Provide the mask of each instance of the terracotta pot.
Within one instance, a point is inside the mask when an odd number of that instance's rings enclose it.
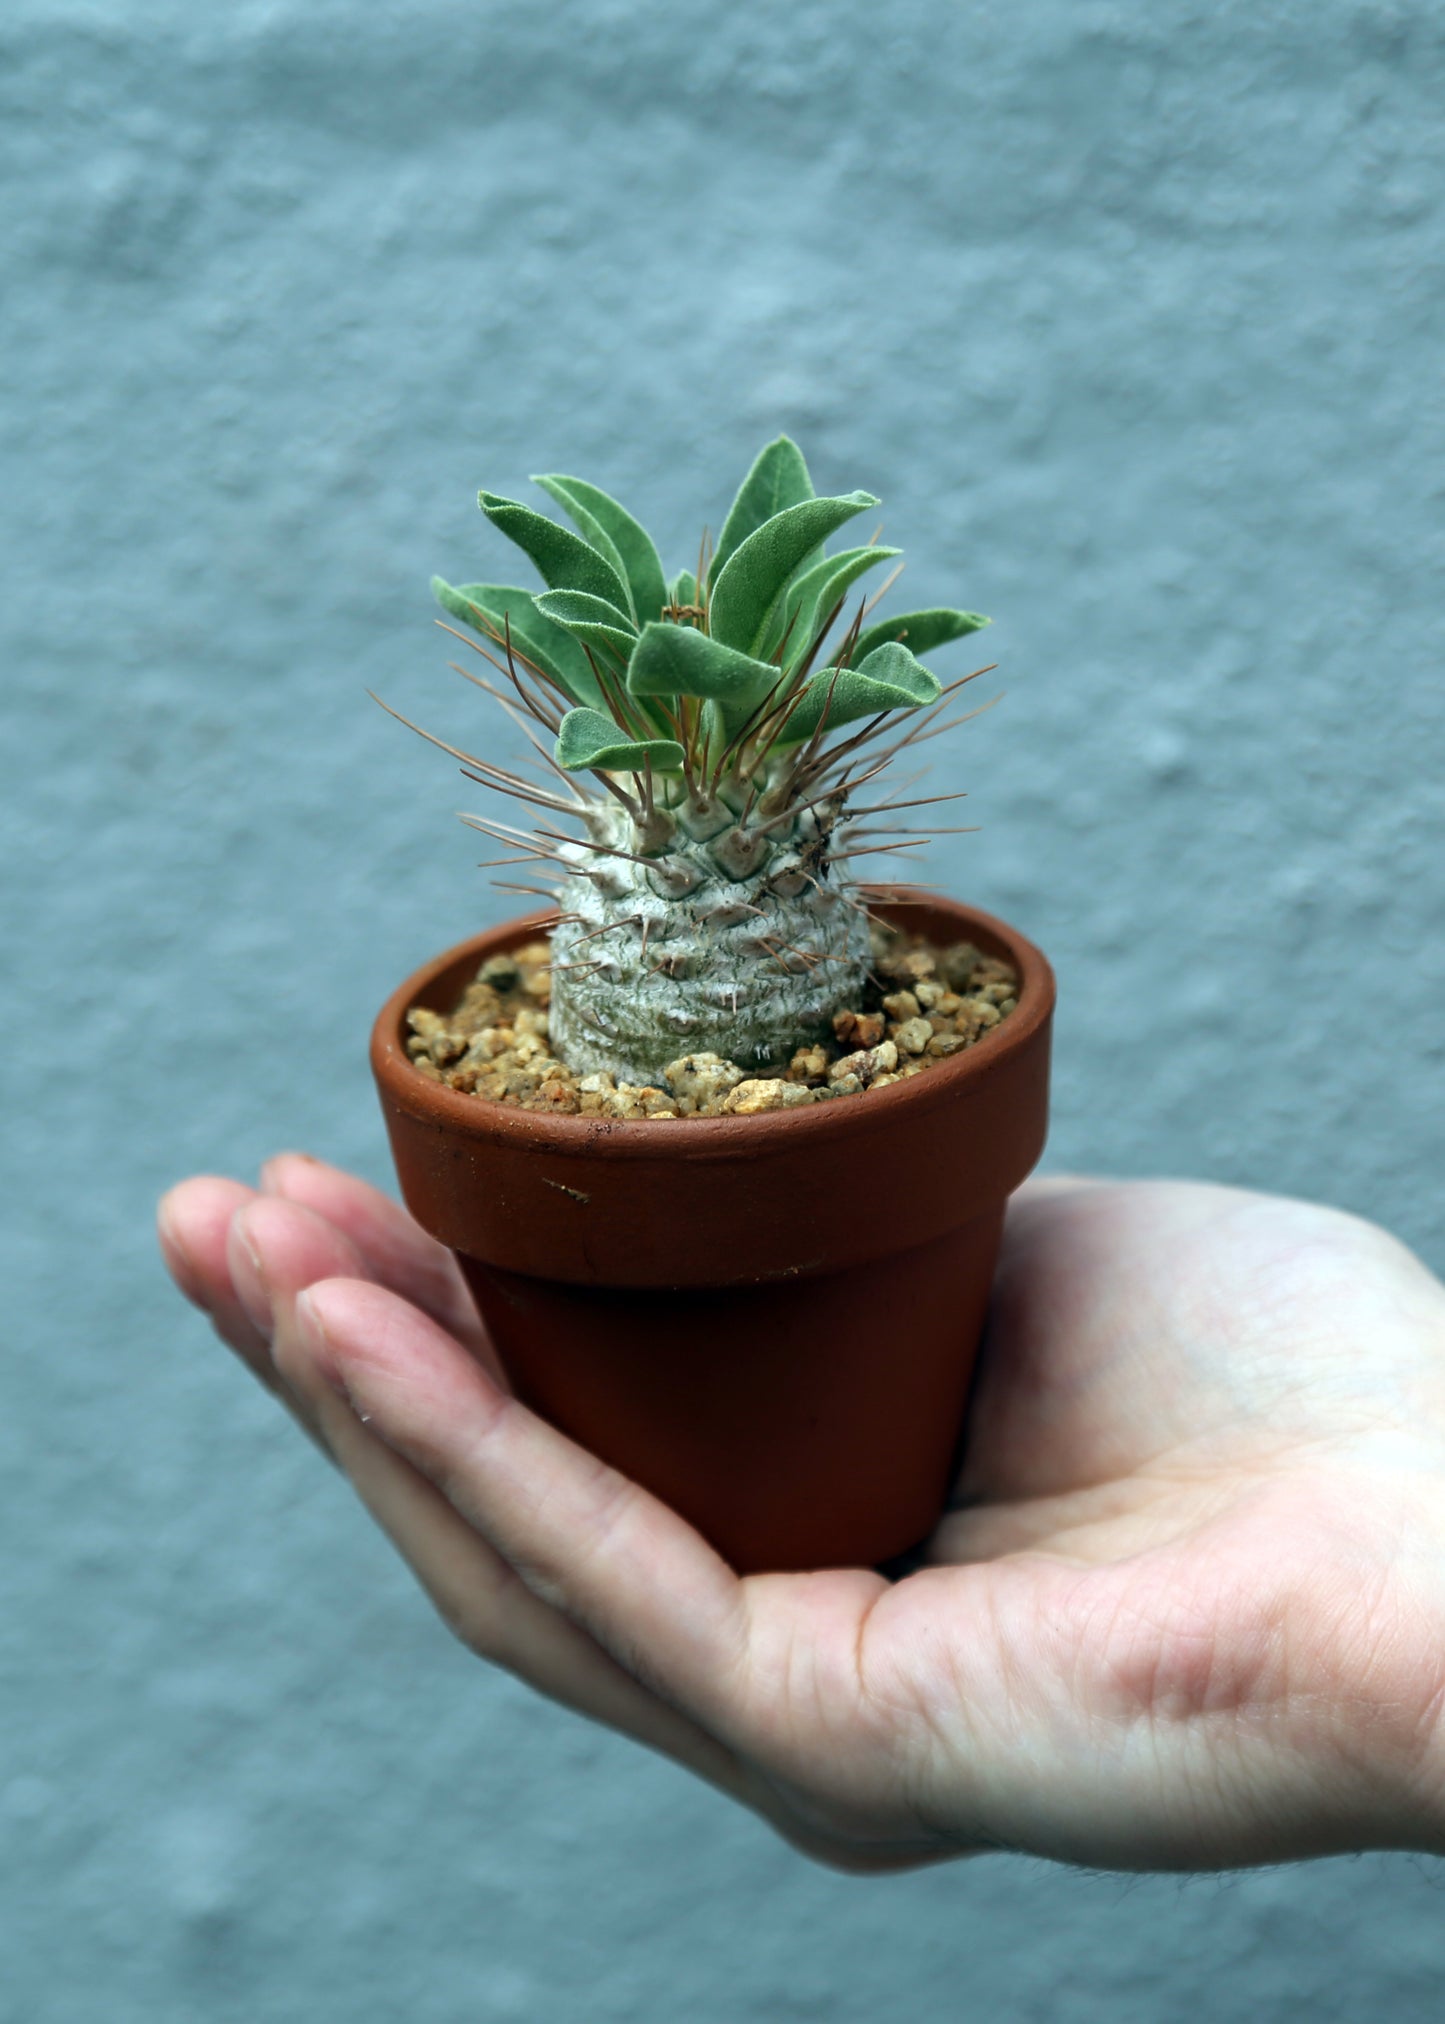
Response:
[[[1006,1199],[1037,1161],[1045,1139],[1053,974],[1041,953],[1000,920],[942,899],[878,910],[944,944],[965,938],[1013,963],[1022,980],[1018,1007],[976,1045],[906,1083],[802,1110],[743,1118],[631,1121],[545,1116],[456,1092],[417,1074],[404,1051],[410,1006],[450,1011],[482,961],[544,932],[548,915],[511,922],[440,955],[400,986],[377,1018],[371,1055],[404,1199],[416,1219],[455,1252],[516,1394],[562,1430],[676,1507],[742,1572],[880,1563],[925,1538],[943,1507],[990,1289]]]

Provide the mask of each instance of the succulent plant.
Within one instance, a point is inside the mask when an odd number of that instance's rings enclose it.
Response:
[[[870,957],[865,883],[853,879],[853,861],[870,850],[914,847],[906,831],[863,827],[924,801],[856,804],[854,797],[902,749],[934,730],[952,693],[917,657],[988,623],[976,613],[938,607],[867,623],[876,595],[834,637],[856,580],[900,551],[872,541],[827,554],[826,542],[879,501],[867,491],[817,498],[799,448],[782,436],[759,452],[712,546],[705,533],[696,569],[666,579],[653,539],[614,499],[586,481],[553,474],[536,479],[577,529],[486,490],[479,495],[485,516],[528,555],[547,587],[539,592],[498,584],[432,585],[446,612],[472,629],[504,685],[460,669],[506,708],[536,748],[537,779],[444,744],[469,776],[539,811],[531,831],[481,815],[462,818],[509,850],[504,864],[552,867],[545,896],[557,899],[550,1029],[552,1048],[578,1072],[605,1070],[628,1083],[656,1082],[679,1055],[713,1052],[752,1072],[786,1063],[793,1050],[825,1032],[834,1007],[859,1000]]]

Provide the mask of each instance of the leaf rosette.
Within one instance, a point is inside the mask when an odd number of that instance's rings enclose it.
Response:
[[[745,1066],[776,1062],[819,1030],[830,1006],[860,984],[867,961],[866,894],[851,867],[866,852],[915,846],[864,843],[859,818],[917,804],[858,809],[853,796],[901,750],[944,728],[939,715],[970,674],[945,685],[922,658],[989,623],[973,611],[939,606],[874,618],[874,608],[899,573],[898,551],[873,538],[829,553],[829,542],[880,501],[866,490],[818,497],[799,448],[782,435],[758,453],[711,546],[705,534],[696,567],[667,577],[652,536],[619,502],[591,483],[555,472],[535,479],[572,525],[489,490],[478,495],[485,518],[527,555],[543,587],[433,581],[435,596],[492,665],[496,680],[473,673],[523,727],[545,772],[541,779],[447,745],[471,776],[542,812],[532,833],[481,815],[463,818],[510,850],[509,865],[550,867],[563,911],[554,935],[553,1041],[574,1065],[646,1077],[684,1049],[710,1048]],[[879,591],[848,609],[859,581],[884,564],[896,565]]]

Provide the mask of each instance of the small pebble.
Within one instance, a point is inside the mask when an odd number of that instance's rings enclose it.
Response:
[[[834,1063],[829,1072],[829,1079],[836,1083],[846,1076],[855,1076],[866,1085],[876,1074],[893,1071],[898,1065],[898,1048],[892,1040],[884,1040],[875,1047],[858,1051],[844,1057]]]
[[[942,973],[946,982],[954,992],[962,993],[967,990],[976,967],[984,960],[975,946],[967,942],[962,942],[945,951],[941,960]]]
[[[897,1027],[893,1036],[899,1049],[906,1054],[915,1056],[924,1052],[933,1036],[933,1030],[929,1021],[919,1015],[904,1020]]]
[[[834,1034],[840,1045],[851,1050],[871,1047],[884,1037],[885,1022],[881,1014],[844,1009],[835,1014],[832,1021]]]
[[[741,1081],[730,1091],[723,1104],[724,1114],[746,1116],[808,1104],[814,1102],[814,1091],[781,1078],[760,1078]]]
[[[699,1111],[710,1105],[720,1106],[728,1093],[744,1080],[743,1071],[735,1064],[712,1052],[699,1052],[681,1057],[665,1066],[664,1077],[675,1097],[687,1100]]]

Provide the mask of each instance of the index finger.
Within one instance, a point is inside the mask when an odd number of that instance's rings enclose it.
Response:
[[[380,1438],[415,1466],[516,1572],[529,1590],[576,1624],[651,1692],[757,1768],[760,1811],[873,1850],[937,1851],[938,1835],[917,1816],[909,1791],[933,1745],[916,1708],[915,1642],[890,1640],[873,1607],[898,1591],[871,1569],[739,1577],[683,1517],[505,1394],[444,1333],[382,1288],[351,1280],[313,1285],[294,1309],[297,1328],[285,1352],[305,1361],[289,1375],[330,1385]]]
[[[500,1389],[438,1328],[383,1289],[355,1281],[331,1281],[312,1287],[297,1305],[300,1339],[315,1368],[386,1441],[416,1465],[515,1569],[533,1592],[588,1629],[620,1662],[674,1703],[718,1721],[725,1718],[747,1643],[742,1584],[710,1546],[676,1512],[575,1444]]]

